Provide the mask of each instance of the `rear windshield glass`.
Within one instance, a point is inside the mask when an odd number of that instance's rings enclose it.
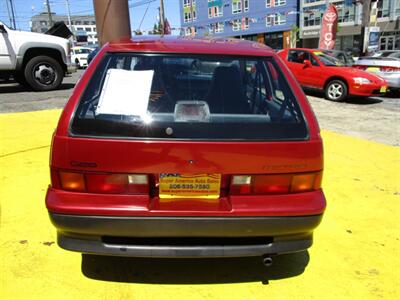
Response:
[[[301,110],[286,80],[272,57],[251,57],[175,55],[144,55],[121,53],[113,53],[105,56],[97,67],[80,101],[71,126],[71,134],[78,135],[108,137],[125,137],[155,139],[250,140],[306,139],[308,135],[307,128]]]

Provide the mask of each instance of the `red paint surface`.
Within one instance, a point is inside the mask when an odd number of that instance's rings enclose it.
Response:
[[[323,149],[317,121],[301,88],[286,66],[271,49],[263,45],[245,41],[218,39],[207,39],[167,38],[142,38],[138,40],[109,44],[103,47],[78,82],[61,116],[52,144],[51,168],[65,170],[144,174],[177,173],[185,174],[208,173],[218,173],[223,175],[242,174],[258,174],[299,173],[323,170]],[[79,98],[103,55],[112,51],[119,52],[142,52],[224,54],[254,56],[275,56],[301,107],[309,129],[309,139],[305,141],[279,142],[212,142],[105,139],[69,137],[69,125]],[[49,187],[46,199],[47,208],[52,212],[71,214],[128,216],[148,216],[152,215],[175,216],[187,215],[194,216],[216,215],[231,216],[279,216],[312,215],[322,213],[325,207],[325,201],[322,191],[282,195],[254,196],[231,196],[222,190],[220,199],[212,201],[190,199],[175,201],[162,201],[155,195],[118,195],[69,192]],[[71,166],[71,161],[89,163],[93,167],[80,167],[75,164]],[[221,186],[230,186],[226,182]],[[187,162],[193,160],[193,165]]]

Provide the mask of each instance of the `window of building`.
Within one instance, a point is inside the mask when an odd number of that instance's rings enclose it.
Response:
[[[395,5],[396,9],[395,14],[396,17],[400,17],[400,0],[397,0],[396,3],[396,7]]]
[[[389,0],[382,0],[377,2],[377,17],[380,18],[389,17],[390,11],[390,7]],[[399,8],[399,6],[396,7]]]
[[[220,33],[224,31],[224,23],[222,22],[217,22],[216,24],[215,31],[216,33]]]
[[[241,28],[241,21],[240,19],[236,19],[232,21],[232,30],[235,31],[239,31]]]
[[[75,21],[75,23],[74,21],[75,25],[81,25],[81,21]]]
[[[185,29],[184,27],[184,35],[186,36],[190,36],[191,34],[191,28],[190,27],[186,27]]]
[[[266,0],[266,7],[273,7],[286,5],[286,0]],[[321,0],[317,0],[319,1]]]
[[[47,21],[40,21],[40,25],[43,26],[47,26]]]
[[[235,31],[244,30],[248,30],[249,28],[250,18],[245,17],[247,18],[237,19],[233,20],[232,23],[232,30]]]
[[[86,32],[91,32],[92,30],[92,28],[91,27],[87,27],[85,28]]]
[[[211,18],[219,17],[223,16],[223,7],[221,6],[212,6],[208,8],[208,17]]]
[[[197,20],[197,15],[195,10],[193,10],[192,15],[193,15],[192,19],[193,21]]]
[[[183,0],[183,5],[184,7],[188,7],[192,6],[196,4],[196,1],[194,0]],[[211,2],[213,1],[209,1],[207,2]]]
[[[355,5],[339,5],[337,6],[338,16],[338,22],[342,23],[343,22],[351,22],[355,20]]]
[[[286,24],[286,15],[284,14],[278,14],[280,13],[276,14],[276,21],[275,25],[281,25]]]
[[[266,20],[266,25],[267,27],[277,25],[281,25],[286,24],[286,17],[284,14],[276,13],[278,14],[273,14],[267,15]]]
[[[190,22],[192,20],[191,16],[191,12],[189,11],[190,12],[185,12],[184,15],[184,22],[187,23],[185,22]]]
[[[249,18],[245,17],[247,18],[243,18],[242,21],[242,28],[243,30],[247,30],[249,29],[249,25],[250,21],[249,23]]]
[[[237,14],[242,12],[242,1],[240,0],[232,0],[232,14]]]
[[[224,32],[224,23],[222,22],[216,22],[218,23],[214,23],[210,24],[209,31],[210,34],[216,33],[220,33]]]
[[[286,0],[266,0],[265,3],[265,7],[269,7],[280,6],[286,5]],[[319,1],[321,0],[317,0]]]
[[[83,24],[86,25],[90,25],[89,22],[90,21],[84,21]]]
[[[320,12],[304,11],[303,18],[304,16],[304,27],[315,26],[319,26],[321,23],[322,13]]]
[[[184,35],[187,36],[193,36],[197,34],[197,30],[196,27],[188,27],[184,28]]]
[[[249,11],[249,1],[251,0],[244,0],[244,10],[245,12]]]

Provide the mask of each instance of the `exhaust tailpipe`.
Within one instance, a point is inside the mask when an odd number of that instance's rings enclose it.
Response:
[[[264,265],[267,267],[268,267],[272,266],[273,260],[271,256],[263,256],[262,260]]]

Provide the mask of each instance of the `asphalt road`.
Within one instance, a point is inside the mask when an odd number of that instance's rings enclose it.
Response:
[[[353,98],[343,103],[336,103],[325,100],[321,94],[312,93],[308,93],[308,97],[319,121],[321,128],[370,140],[398,146],[400,145],[400,124],[399,120],[400,112],[400,98],[381,97],[367,98]],[[65,104],[76,82],[84,71],[80,70],[69,77],[64,78],[63,84],[59,90],[46,92],[34,92],[28,91],[21,86],[15,83],[0,83],[0,113],[21,112],[62,108]]]

